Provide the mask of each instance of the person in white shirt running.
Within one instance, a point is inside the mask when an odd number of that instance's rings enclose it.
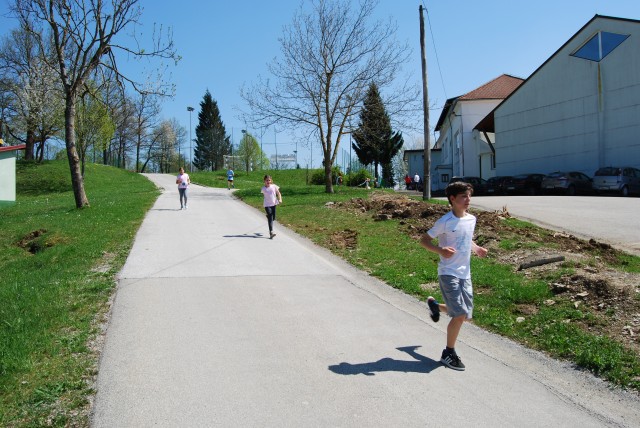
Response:
[[[429,296],[427,302],[431,317],[434,322],[439,321],[440,311],[446,311],[451,318],[447,328],[447,342],[440,361],[447,366],[453,369],[463,371],[465,367],[455,350],[455,345],[458,335],[465,320],[472,318],[473,304],[473,295],[470,266],[471,252],[480,257],[486,257],[487,249],[479,246],[472,240],[476,223],[476,217],[467,212],[470,204],[473,187],[470,183],[455,182],[448,184],[445,193],[452,210],[436,221],[434,225],[421,239],[421,245],[428,250],[439,254],[438,275],[440,288],[445,304],[439,304],[433,297]],[[439,244],[433,243],[436,238]]]
[[[187,189],[190,184],[190,179],[189,175],[185,173],[184,168],[181,167],[179,170],[179,174],[176,179],[176,184],[178,184],[179,195],[180,199],[180,205],[181,205],[180,209],[187,209]]]

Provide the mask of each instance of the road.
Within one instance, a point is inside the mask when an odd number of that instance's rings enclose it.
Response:
[[[599,241],[608,243],[617,248],[640,256],[640,198],[607,197],[597,196],[480,196],[472,198],[472,206],[489,210],[499,210],[506,206],[510,214],[521,219],[529,220],[536,224],[555,230],[565,231],[583,238],[593,238]]]
[[[149,175],[150,179],[165,189],[143,222],[119,279],[99,369],[92,427],[355,427],[460,425],[538,427],[566,427],[640,426],[640,401],[637,396],[609,389],[603,381],[468,324],[461,331],[457,349],[468,369],[462,373],[446,368],[438,362],[445,341],[446,317],[436,324],[429,319],[424,303],[400,293],[278,225],[276,238],[268,240],[265,214],[233,198],[229,190],[190,186],[189,209],[181,212],[173,176]]]

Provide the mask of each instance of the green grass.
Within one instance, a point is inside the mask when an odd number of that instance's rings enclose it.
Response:
[[[87,165],[85,185],[91,207],[76,210],[67,165],[63,162],[48,162],[42,165],[31,163],[17,163],[17,202],[0,207],[0,332],[0,426],[87,425],[87,397],[91,391],[91,379],[96,369],[96,355],[89,345],[98,332],[99,322],[108,309],[107,303],[113,291],[115,274],[122,266],[144,215],[159,194],[150,182],[137,174],[98,165]]]

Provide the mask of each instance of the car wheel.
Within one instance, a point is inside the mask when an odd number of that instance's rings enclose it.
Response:
[[[621,195],[625,197],[629,196],[628,186],[627,188],[627,186],[623,186],[623,188],[621,190]]]
[[[572,196],[573,196],[577,193],[576,192],[575,186],[571,185],[567,188],[567,195]]]

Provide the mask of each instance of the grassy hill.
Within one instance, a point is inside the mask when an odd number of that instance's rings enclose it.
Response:
[[[66,162],[47,162],[42,165],[31,163],[17,163],[17,200],[15,204],[4,204],[0,209],[0,357],[0,426],[84,425],[89,404],[86,398],[91,394],[97,367],[96,353],[101,324],[109,308],[109,301],[115,286],[114,277],[124,263],[142,219],[158,195],[154,185],[140,175],[100,165],[87,164],[85,185],[91,207],[76,210]]]

